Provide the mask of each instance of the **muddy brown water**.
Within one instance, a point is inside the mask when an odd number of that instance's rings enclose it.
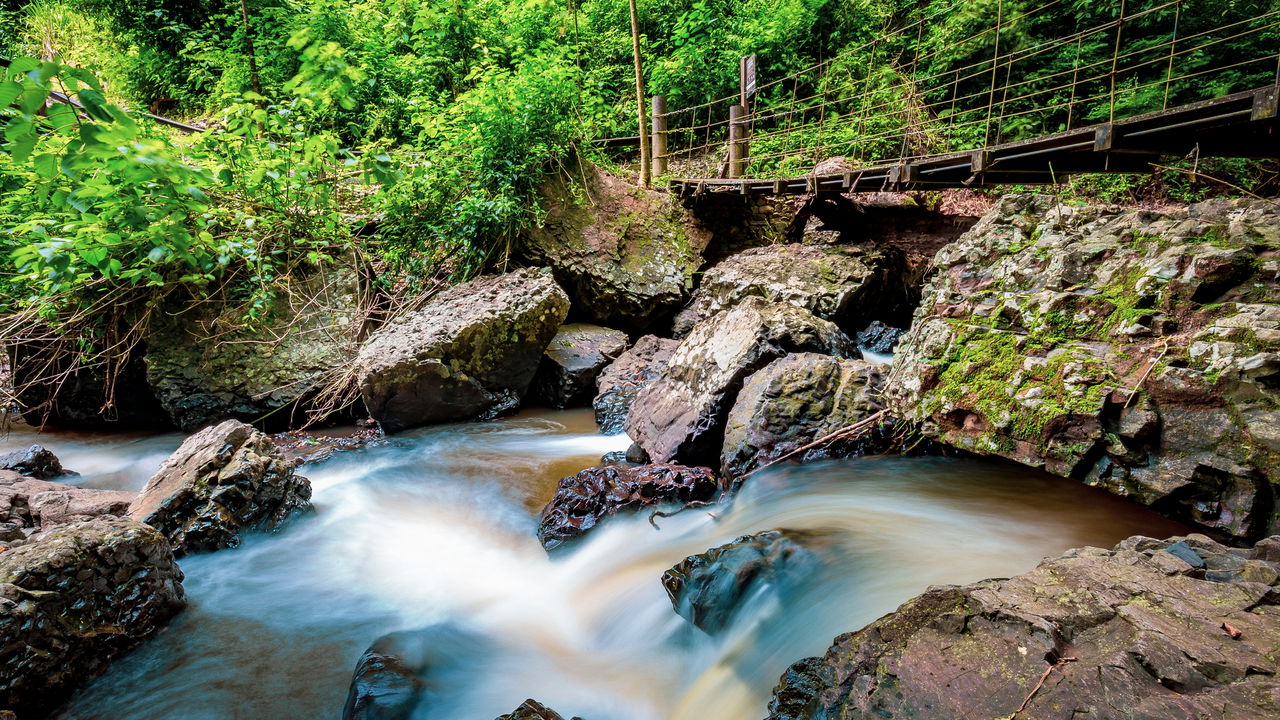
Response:
[[[755,475],[731,509],[714,514],[689,511],[650,525],[645,516],[612,518],[567,552],[549,559],[535,540],[536,514],[560,477],[596,463],[602,453],[627,447],[625,436],[600,437],[586,411],[541,411],[488,423],[436,427],[402,434],[389,446],[352,451],[300,470],[313,481],[317,511],[278,534],[250,537],[240,548],[183,559],[190,608],[83,691],[58,717],[69,719],[332,719],[340,716],[353,665],[370,641],[391,630],[448,626],[433,648],[438,660],[430,692],[414,717],[489,720],[533,696],[564,714],[595,720],[759,720],[778,676],[791,661],[824,651],[834,636],[869,622],[931,585],[1014,575],[1073,546],[1112,544],[1132,534],[1168,536],[1185,530],[1147,510],[1079,484],[1006,463],[952,458],[868,458],[779,468]],[[817,581],[800,586],[768,588],[753,599],[724,634],[709,638],[674,614],[658,578],[679,559],[744,534],[778,527],[824,531],[842,548]],[[181,436],[42,435],[18,432],[0,439],[0,451],[38,441],[53,449],[87,486],[139,489]]]

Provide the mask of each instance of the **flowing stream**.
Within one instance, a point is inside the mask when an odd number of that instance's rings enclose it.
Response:
[[[417,718],[487,720],[515,708],[526,696],[588,720],[757,720],[763,717],[770,689],[789,662],[824,651],[835,635],[860,627],[931,585],[1014,575],[1072,546],[1112,544],[1133,533],[1167,537],[1183,528],[1106,493],[1011,464],[946,458],[868,458],[780,468],[756,475],[730,509],[685,512],[650,525],[645,515],[612,518],[567,551],[549,559],[535,538],[536,516],[561,477],[597,463],[602,453],[627,447],[626,436],[599,436],[588,411],[538,411],[490,423],[436,427],[397,435],[389,446],[353,451],[299,470],[312,480],[317,513],[296,521],[280,534],[251,536],[241,547],[182,560],[190,608],[81,693],[59,717],[69,720],[144,718],[151,720],[338,719],[354,666],[365,647],[384,632],[421,628],[434,670]],[[675,615],[658,579],[678,560],[745,534],[779,527],[824,531],[839,550],[816,581],[758,594],[723,634],[710,638]],[[137,437],[12,434],[0,440],[0,450],[41,441],[83,476],[75,480],[87,486],[139,489],[181,436]]]

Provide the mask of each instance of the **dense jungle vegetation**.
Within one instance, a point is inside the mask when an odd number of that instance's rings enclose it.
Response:
[[[356,251],[365,257],[387,288],[404,297],[474,273],[502,258],[521,229],[538,220],[537,183],[579,155],[607,161],[587,140],[636,133],[628,4],[620,0],[213,0],[9,0],[0,6],[0,57],[8,58],[0,86],[4,148],[0,155],[0,313],[9,317],[9,336],[34,323],[71,337],[86,360],[106,348],[128,347],[145,325],[146,310],[177,289],[220,289],[251,324],[269,313],[274,295],[290,276]],[[872,68],[823,81],[867,84],[885,72],[903,73],[891,42],[861,51],[862,45],[925,13],[933,18],[914,40],[932,51],[922,74],[991,54],[990,40],[952,43],[998,15],[1009,18],[1042,4],[1033,0],[680,0],[638,3],[646,93],[666,95],[672,109],[735,93],[739,57],[757,53],[761,78],[778,78],[832,56],[849,68]],[[1006,32],[1003,42],[1033,45],[1044,32],[1097,25],[1117,12],[1110,2],[1059,0],[1051,11]],[[1269,12],[1261,0],[1188,0],[1180,16],[1208,24]],[[913,113],[909,83],[887,83],[874,121],[880,128],[932,121]],[[1123,200],[1150,189],[1150,179],[1108,179],[1076,188]],[[1257,163],[1231,162],[1200,170],[1221,170],[1234,184],[1255,186],[1268,176]],[[1159,190],[1183,201],[1223,189],[1173,174]],[[1097,47],[1064,50],[1042,61],[1067,68],[1084,54],[1110,52],[1102,41]],[[144,111],[182,119],[208,130],[190,135],[145,118]],[[1176,3],[1153,14],[1150,43],[1172,28]],[[1233,87],[1268,82],[1254,66],[1222,81]],[[1242,49],[1226,43],[1191,59],[1206,66]],[[1274,48],[1280,39],[1273,27],[1247,40]],[[83,110],[48,100],[52,92],[74,97]],[[808,89],[785,86],[792,97]]]

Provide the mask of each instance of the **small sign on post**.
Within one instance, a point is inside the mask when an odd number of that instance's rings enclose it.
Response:
[[[740,104],[749,108],[748,101],[757,92],[757,56],[753,54],[740,60]]]

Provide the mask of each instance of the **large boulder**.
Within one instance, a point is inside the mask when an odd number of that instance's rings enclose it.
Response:
[[[42,480],[0,469],[0,523],[10,523],[28,533],[62,523],[104,515],[125,515],[136,495],[131,492],[95,489],[80,487],[61,482]],[[3,544],[11,547],[21,540],[16,536]]]
[[[714,464],[718,458],[725,420],[745,378],[777,358],[792,352],[813,352],[852,358],[858,357],[858,351],[851,340],[833,324],[791,304],[770,302],[752,296],[698,324],[683,341],[658,379],[638,392],[625,427],[630,437],[645,450],[653,461]]]
[[[740,537],[729,543],[686,558],[665,572],[661,580],[676,613],[709,634],[716,634],[729,625],[747,600],[757,593],[769,590],[776,591],[785,584],[800,582],[810,578],[822,568],[822,559],[809,546],[822,542],[822,537],[813,533],[789,530],[771,530]]]
[[[0,454],[0,470],[5,470],[40,479],[48,479],[69,474],[75,474],[64,470],[59,459],[52,452],[40,445],[32,445],[25,449]]]
[[[550,406],[560,408],[583,405],[591,401],[596,394],[598,377],[603,369],[627,349],[629,339],[625,332],[584,323],[573,323],[561,326],[545,351],[530,391],[532,399]]]
[[[1276,484],[1280,477],[1280,307],[1280,210],[1273,202],[1215,201],[1167,212],[1065,206],[1050,196],[1008,196],[957,242],[939,252],[912,329],[899,343],[886,389],[887,404],[899,415],[919,423],[927,435],[975,453],[998,455],[1105,488],[1217,534],[1252,540],[1277,530]]]
[[[810,353],[796,353],[780,358],[747,378],[727,418],[721,455],[721,471],[726,478],[734,479],[830,434],[864,420],[882,409],[878,396],[882,382],[882,367],[862,360],[852,360]],[[846,456],[879,449],[883,443],[883,433],[873,426],[864,434],[807,451],[801,459],[811,459],[824,456]]]
[[[154,633],[184,607],[183,576],[163,535],[149,526],[123,518],[99,518],[56,527],[38,534],[26,545],[0,552],[0,668],[0,708],[8,708],[23,718],[45,717],[80,687],[104,670],[108,663]]]
[[[582,163],[580,177],[555,176],[539,188],[546,214],[541,224],[528,232],[521,242],[520,253],[531,264],[549,267],[572,298],[576,311],[591,322],[634,330],[653,328],[668,319],[686,300],[710,237],[671,194],[635,187],[594,167]]]
[[[790,303],[850,331],[866,324],[871,314],[883,309],[890,286],[891,274],[898,263],[890,252],[873,245],[844,245],[825,247],[791,244],[753,248],[727,258],[707,269],[689,305],[676,316],[673,330],[678,337],[686,334],[699,322],[722,310],[732,307],[747,297],[759,297],[769,301]]]
[[[242,327],[246,308],[228,301],[184,298],[155,313],[147,335],[146,375],[153,392],[176,425],[188,432],[231,418],[254,423],[262,418],[287,425],[294,410],[308,411],[307,401],[350,365],[364,327],[365,304],[359,273],[348,263],[326,270],[316,270],[301,279],[281,278],[272,304],[260,310],[263,320],[249,328]]]
[[[239,421],[228,420],[189,437],[161,466],[129,508],[129,516],[157,528],[169,539],[178,555],[238,546],[244,532],[277,530],[292,513],[310,511],[311,486],[307,479],[292,473],[298,462],[285,459],[268,436]]]
[[[440,293],[420,309],[380,329],[363,345],[354,366],[363,399],[370,413],[388,433],[431,423],[493,417],[516,408],[527,390],[545,350],[568,313],[569,300],[547,270],[525,269],[503,275],[483,277]]]
[[[610,465],[590,468],[560,480],[554,497],[542,511],[537,533],[544,547],[550,549],[585,533],[606,517],[624,511],[632,511],[664,504],[691,506],[707,504],[715,500],[725,489],[709,468],[674,465],[646,465],[635,467]]]
[[[787,673],[778,687],[770,719],[879,717],[948,720],[959,718],[1089,718],[1099,720],[1163,720],[1170,717],[1215,720],[1280,717],[1280,666],[1275,652],[1280,643],[1280,537],[1272,537],[1249,549],[1230,549],[1200,534],[1163,541],[1140,537],[1129,538],[1110,550],[1083,547],[1042,563],[1034,571],[1009,579],[933,588],[861,630],[837,637],[825,655]]]
[[[665,368],[679,343],[675,340],[646,335],[637,340],[635,344],[604,369],[597,379],[598,395],[592,400],[596,421],[602,433],[612,435],[623,432],[630,408],[640,390],[655,380]]]

